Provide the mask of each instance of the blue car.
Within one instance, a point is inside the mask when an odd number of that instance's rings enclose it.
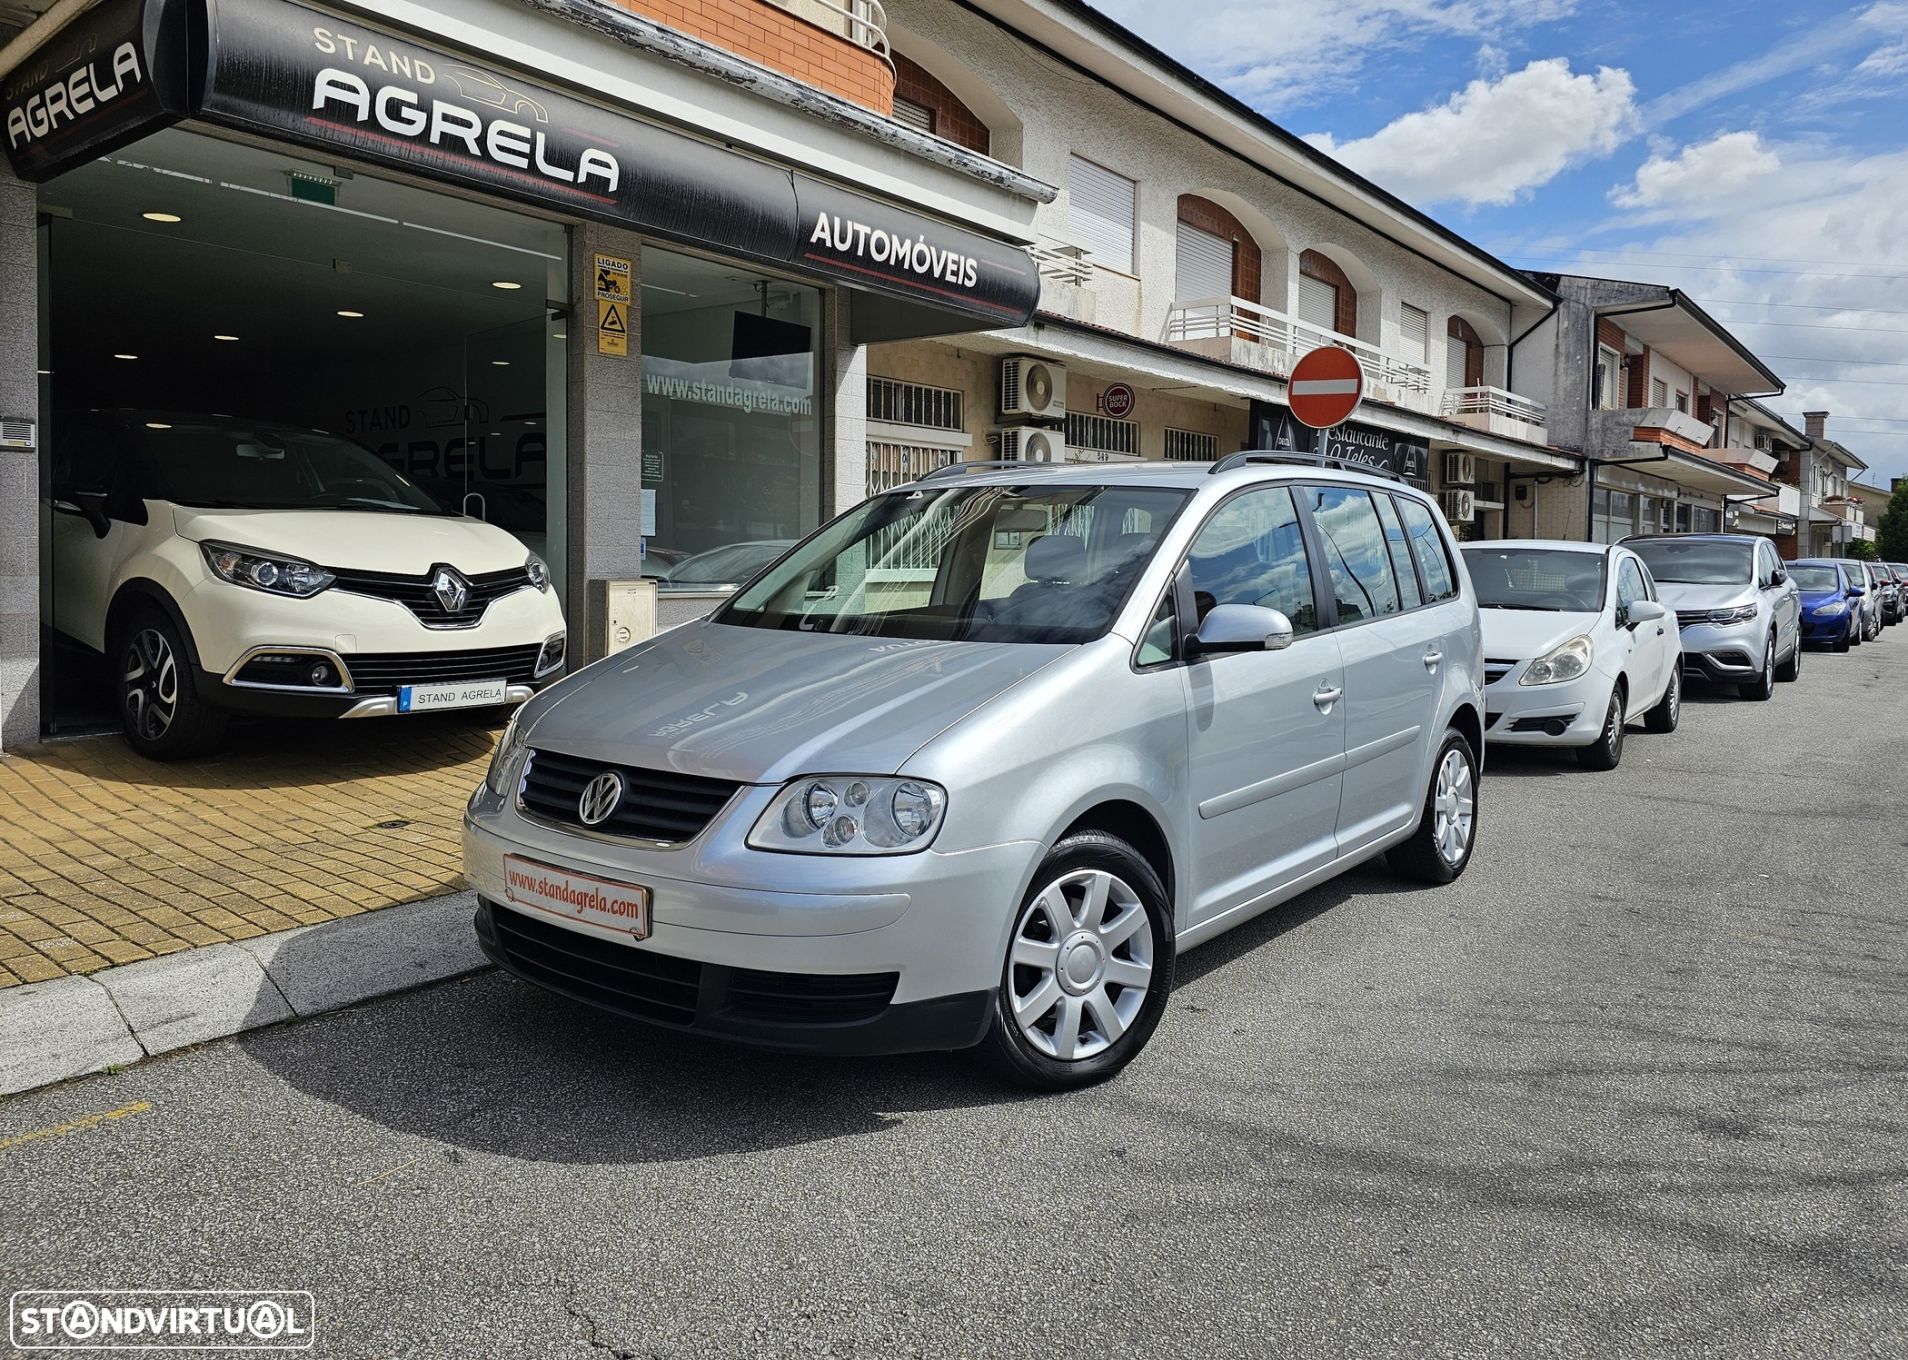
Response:
[[[1803,559],[1788,563],[1786,568],[1800,591],[1801,614],[1801,635],[1804,642],[1828,644],[1837,652],[1844,652],[1863,640],[1861,599],[1867,591],[1857,564],[1835,559]]]

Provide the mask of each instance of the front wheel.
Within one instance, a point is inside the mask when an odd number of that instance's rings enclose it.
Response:
[[[1853,620],[1847,620],[1841,634],[1832,644],[1833,650],[1838,653],[1845,653],[1849,651],[1854,639],[1855,630]]]
[[[1772,632],[1766,640],[1761,674],[1755,681],[1739,685],[1738,691],[1742,698],[1764,702],[1773,696],[1775,681],[1775,665],[1776,635]]]
[[[117,697],[124,734],[129,744],[143,756],[161,761],[188,758],[214,749],[225,735],[225,714],[207,705],[196,693],[187,652],[178,628],[160,611],[150,608],[136,617],[121,632],[113,653],[118,661]]]
[[[1777,668],[1776,679],[1782,682],[1793,682],[1799,680],[1803,665],[1803,647],[1799,632],[1790,657]]]
[[[1668,686],[1659,702],[1645,714],[1645,724],[1648,731],[1658,734],[1666,734],[1675,731],[1680,719],[1681,664],[1679,659],[1672,671]]]
[[[980,1059],[1002,1079],[1035,1090],[1061,1092],[1112,1077],[1141,1051],[1160,1021],[1171,988],[1175,951],[1170,902],[1156,873],[1132,845],[1105,833],[1087,830],[1064,837],[1044,859],[1017,916],[996,994],[992,1023],[979,1051]]]
[[[1613,691],[1609,706],[1597,740],[1590,746],[1578,748],[1577,762],[1586,769],[1606,771],[1615,769],[1620,763],[1626,730],[1626,694],[1619,684]]]
[[[1399,876],[1435,884],[1449,883],[1461,875],[1468,865],[1475,842],[1478,785],[1476,757],[1466,737],[1455,729],[1448,729],[1437,754],[1419,825],[1410,838],[1393,848],[1386,857],[1391,868]]]

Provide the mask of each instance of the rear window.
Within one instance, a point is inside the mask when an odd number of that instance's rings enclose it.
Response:
[[[1457,596],[1456,573],[1442,534],[1429,507],[1411,496],[1397,496],[1395,500],[1402,516],[1413,554],[1423,578],[1426,593],[1433,602]]]

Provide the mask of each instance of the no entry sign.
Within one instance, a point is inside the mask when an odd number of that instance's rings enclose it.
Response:
[[[1288,397],[1291,413],[1300,423],[1315,429],[1331,428],[1345,421],[1357,407],[1363,395],[1364,373],[1356,357],[1348,350],[1333,346],[1311,350],[1301,357],[1289,376]]]

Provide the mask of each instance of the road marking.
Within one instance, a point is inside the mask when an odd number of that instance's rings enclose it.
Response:
[[[151,1102],[141,1100],[111,1110],[87,1115],[68,1122],[0,1139],[0,1151],[45,1138],[63,1137],[73,1133],[85,1131],[138,1114],[152,1110]]]

